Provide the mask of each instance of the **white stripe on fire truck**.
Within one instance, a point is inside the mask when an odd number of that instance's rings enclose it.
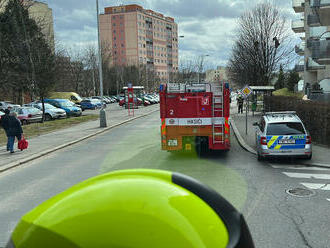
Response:
[[[223,117],[215,117],[211,118],[166,118],[166,125],[169,126],[188,126],[207,125],[212,125],[212,123],[213,121],[213,124],[222,125],[225,123],[225,118]]]

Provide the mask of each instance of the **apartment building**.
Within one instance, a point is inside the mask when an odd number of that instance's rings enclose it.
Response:
[[[224,81],[228,81],[227,72],[227,68],[222,66],[218,66],[217,69],[213,70],[207,70],[206,73],[206,81],[208,82],[212,82],[218,80]]]
[[[173,18],[164,16],[163,14],[151,10],[147,10],[136,4],[126,5],[106,7],[103,14],[100,14],[99,23],[100,21],[100,33],[102,48],[112,55],[111,65],[137,65],[142,64],[146,65],[147,70],[155,72],[161,80],[165,82],[170,79],[170,75],[178,71],[178,27]]]
[[[330,0],[293,0],[292,2],[294,11],[301,17],[292,21],[292,29],[295,33],[299,33],[301,38],[301,43],[295,47],[296,53],[302,56],[295,68],[303,76],[305,89],[318,83],[324,91],[330,91],[330,14]]]
[[[28,13],[29,11],[30,18],[34,19],[41,29],[42,32],[45,36],[46,40],[47,40],[49,45],[53,51],[55,50],[54,31],[54,26],[52,9],[48,7],[48,4],[46,3],[33,0],[23,0],[23,4],[28,8]],[[6,5],[8,1],[9,0],[3,0],[0,5],[0,11],[4,11]]]
[[[41,29],[41,30],[53,51],[55,50],[54,31],[54,26],[52,9],[50,8],[49,7],[47,3],[31,0],[25,0],[26,3],[30,5],[29,8],[29,14],[32,19],[34,19]]]

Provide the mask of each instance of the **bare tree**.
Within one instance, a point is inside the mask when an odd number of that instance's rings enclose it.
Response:
[[[229,78],[236,84],[241,86],[246,84],[253,85],[266,85],[270,84],[274,72],[279,69],[280,64],[285,66],[292,62],[294,58],[293,40],[290,35],[289,29],[287,24],[287,20],[283,17],[278,8],[267,2],[259,4],[253,9],[246,12],[239,18],[238,27],[237,38],[233,47],[231,57],[228,63],[228,70]]]

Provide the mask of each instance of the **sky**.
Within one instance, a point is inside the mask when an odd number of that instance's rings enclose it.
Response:
[[[249,9],[262,0],[154,0],[123,1],[111,0],[99,0],[100,12],[102,13],[105,7],[123,4],[138,4],[147,9],[151,9],[167,16],[173,17],[178,24],[179,34],[185,36],[179,40],[179,60],[183,61],[207,54],[206,63],[208,67],[213,68],[219,65],[225,66],[230,55],[231,49],[236,35],[235,31],[237,24],[237,18],[245,11]],[[96,4],[95,0],[40,0],[46,2],[53,11],[55,34],[57,44],[69,49],[82,49],[89,45],[97,45],[96,10]],[[291,25],[291,20],[300,17],[293,12],[291,0],[273,0],[274,4],[281,8],[288,21],[288,25]]]

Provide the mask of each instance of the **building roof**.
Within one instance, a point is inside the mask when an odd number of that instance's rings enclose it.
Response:
[[[250,86],[251,90],[256,91],[275,91],[275,87],[273,86]]]

